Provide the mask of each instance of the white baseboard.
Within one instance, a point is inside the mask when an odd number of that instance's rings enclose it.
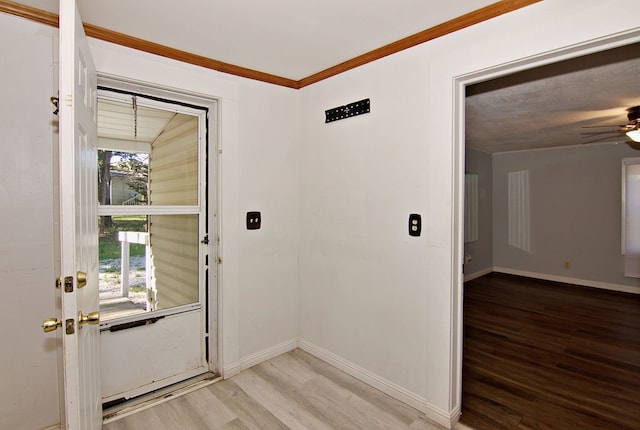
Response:
[[[493,271],[508,274],[533,278],[551,281],[578,285],[615,291],[636,294],[640,294],[640,287],[630,286],[583,279],[560,276],[520,270],[500,267],[493,267]]]
[[[238,362],[224,367],[223,374],[224,379],[228,379],[244,370],[300,347],[303,350],[371,386],[400,401],[423,412],[430,419],[447,428],[452,428],[456,425],[460,415],[459,411],[449,414],[432,405],[424,398],[377,375],[357,365],[350,362],[335,354],[304,339],[294,338],[275,346],[258,352],[242,359]]]
[[[224,367],[223,374],[224,379],[227,379],[239,373],[243,370],[247,369],[285,353],[289,352],[297,348],[299,344],[299,338],[293,338],[279,344],[253,354],[240,360],[241,361]]]
[[[223,379],[228,379],[240,373],[241,371],[241,366],[240,362],[236,362],[223,368],[222,375]]]
[[[357,365],[350,362],[335,354],[304,339],[300,339],[299,343],[299,347],[303,350],[354,377],[396,399],[423,412],[430,419],[448,428],[452,428],[458,418],[457,416],[453,417],[440,409],[428,403],[426,399],[376,375],[373,373]]]
[[[475,279],[490,273],[494,271],[494,267],[490,267],[483,269],[470,274],[465,274],[463,280],[465,282]]]

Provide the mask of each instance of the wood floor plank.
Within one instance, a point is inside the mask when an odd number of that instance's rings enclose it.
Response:
[[[324,377],[320,376],[305,384],[304,389],[305,397],[311,401],[322,412],[326,422],[330,424],[332,428],[351,430],[370,428],[392,430],[404,427],[403,423],[382,409],[376,407],[364,399],[343,388]]]
[[[284,430],[289,429],[283,422],[279,420],[258,402],[246,393],[232,380],[224,380],[211,385],[206,388],[209,391],[224,403],[228,409],[238,416],[243,424],[253,430]],[[259,423],[260,427],[255,426],[253,423]]]
[[[610,428],[623,429],[640,427],[640,296],[495,273],[464,284],[464,336],[462,423],[480,430],[502,428],[533,429],[559,429],[572,428],[591,429]]]
[[[239,418],[236,419],[226,424],[220,429],[223,430],[254,430],[257,428],[253,425],[248,425]]]
[[[105,430],[130,430],[134,429],[173,430],[177,429],[192,430],[208,429],[217,430],[324,430],[328,429],[351,430],[443,430],[443,427],[427,419],[424,414],[360,381],[301,350],[294,350],[246,370],[228,380],[220,381],[126,417],[114,420],[104,426]]]
[[[267,410],[293,430],[306,429],[330,430],[332,428],[315,417],[310,411],[300,407],[298,399],[294,392],[287,394],[283,394],[257,375],[254,369],[248,369],[233,378],[234,382],[248,394],[255,399]]]
[[[205,429],[222,427],[226,424],[235,420],[238,418],[223,402],[206,389],[196,393],[194,392],[181,396],[170,402],[170,406],[189,416],[190,420],[194,421],[196,426]]]
[[[407,426],[423,415],[419,411],[358,380],[350,376],[344,372],[300,349],[296,349],[289,354],[301,361],[305,362],[313,371],[323,376],[332,381],[336,384],[362,398],[366,398],[370,403],[381,409],[383,409]]]
[[[409,430],[442,430],[442,427],[439,426],[429,421],[422,417],[419,417],[411,423],[409,427]]]

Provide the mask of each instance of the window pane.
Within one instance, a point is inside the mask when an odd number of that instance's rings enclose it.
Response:
[[[154,306],[158,309],[164,309],[199,302],[199,243],[198,220],[197,215],[155,215],[149,217],[149,223],[152,272],[152,288],[155,295],[154,300]]]
[[[152,216],[106,216],[100,217],[101,234],[99,240],[99,279],[101,320],[106,320],[180,306],[199,302],[199,246],[198,215],[154,215]]]
[[[146,241],[148,241],[148,220],[146,216],[104,216],[99,218],[100,231],[99,238],[99,290],[101,319],[106,320],[129,315],[150,311],[147,292],[150,287]]]
[[[98,197],[100,205],[148,205],[148,178],[149,154],[107,150],[98,150],[98,184],[99,188]]]
[[[153,205],[198,205],[198,121],[197,117],[177,113],[160,136],[152,143],[149,167],[149,202]]]
[[[197,116],[144,106],[132,105],[121,101],[99,100],[98,122],[99,172],[99,201],[101,205],[198,205],[198,146],[199,136]]]

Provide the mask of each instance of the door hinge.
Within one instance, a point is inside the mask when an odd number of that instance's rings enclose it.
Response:
[[[55,108],[53,112],[54,115],[58,115],[59,111],[59,97],[57,96],[52,96],[51,98],[50,96],[50,101],[54,106]]]
[[[210,243],[208,235],[206,235],[201,242],[203,244],[208,245]]]

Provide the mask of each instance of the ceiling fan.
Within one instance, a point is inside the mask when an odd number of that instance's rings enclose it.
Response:
[[[583,128],[601,128],[608,127],[606,128],[616,127],[616,130],[608,131],[583,133],[588,137],[593,137],[605,134],[609,135],[614,133],[618,134],[623,133],[630,139],[627,143],[634,149],[640,149],[640,106],[634,106],[626,109],[628,121],[630,121],[627,124],[619,125],[583,126]],[[610,138],[610,136],[606,136],[596,140],[602,140]]]

